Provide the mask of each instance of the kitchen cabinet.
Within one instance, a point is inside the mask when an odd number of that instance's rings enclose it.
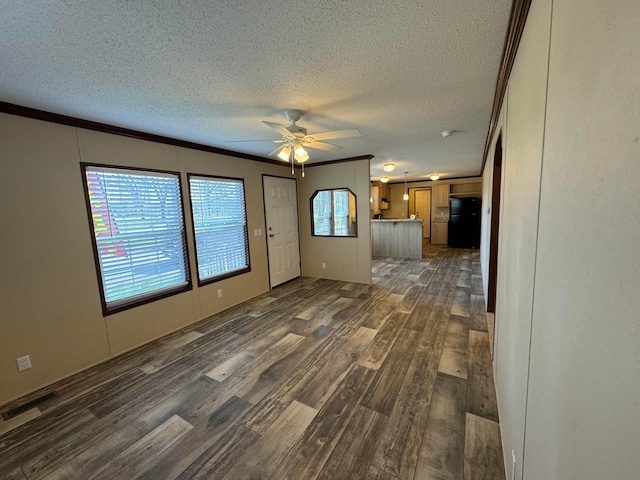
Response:
[[[381,198],[389,198],[389,187],[388,183],[382,183],[381,181],[380,186],[380,194]]]
[[[448,224],[445,222],[433,222],[432,225],[431,239],[431,243],[435,245],[447,245],[447,232]]]
[[[370,186],[370,209],[373,214],[377,214],[380,213],[380,188],[377,186]]]
[[[438,185],[434,187],[434,202],[436,207],[449,207],[449,191],[450,187],[448,183],[445,185]]]
[[[379,190],[380,201],[379,206],[380,210],[385,210],[390,208],[389,197],[390,197],[389,186],[387,183],[380,183]]]
[[[470,183],[452,184],[450,188],[450,195],[476,195],[481,196],[482,192],[482,185],[479,181],[474,183]]]

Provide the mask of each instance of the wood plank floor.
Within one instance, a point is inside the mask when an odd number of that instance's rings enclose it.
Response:
[[[63,381],[24,400],[55,390],[56,397],[9,421],[0,423],[0,479],[361,479],[399,480],[410,479],[504,479],[499,426],[477,252],[426,246],[422,260],[373,258],[373,286],[310,278],[301,278],[210,318]]]

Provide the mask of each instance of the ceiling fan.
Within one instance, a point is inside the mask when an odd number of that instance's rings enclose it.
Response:
[[[270,156],[276,156],[285,161],[289,161],[293,164],[294,157],[298,163],[303,163],[309,159],[308,153],[305,149],[305,147],[333,152],[340,150],[343,147],[325,142],[323,140],[361,136],[359,129],[351,129],[330,131],[314,134],[308,134],[307,129],[295,124],[301,118],[302,112],[298,110],[287,110],[284,115],[291,123],[288,127],[278,123],[263,121],[264,124],[277,131],[282,137],[281,139],[271,140],[245,140],[243,142],[266,141],[283,144],[270,153]]]

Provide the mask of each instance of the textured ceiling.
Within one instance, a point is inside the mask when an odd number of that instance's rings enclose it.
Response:
[[[20,105],[266,157],[277,145],[268,142],[224,143],[231,140],[276,139],[278,134],[263,124],[262,120],[288,124],[283,111],[293,107],[305,113],[298,123],[312,133],[337,129],[358,128],[363,136],[329,141],[345,148],[335,153],[310,149],[311,162],[373,154],[371,177],[379,178],[383,163],[396,163],[391,181],[402,181],[407,170],[411,181],[435,172],[451,177],[479,174],[511,3],[507,0],[386,0],[309,0],[216,1],[138,0],[52,0],[46,1],[0,0],[0,100]],[[453,129],[456,133],[445,140],[439,132]]]

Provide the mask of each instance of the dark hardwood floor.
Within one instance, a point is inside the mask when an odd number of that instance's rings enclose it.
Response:
[[[56,397],[11,420],[0,423],[0,478],[5,479],[347,479],[504,479],[499,426],[477,252],[426,246],[423,260],[374,258],[373,286],[310,278],[298,279],[251,300],[31,395],[25,401],[55,389]]]

